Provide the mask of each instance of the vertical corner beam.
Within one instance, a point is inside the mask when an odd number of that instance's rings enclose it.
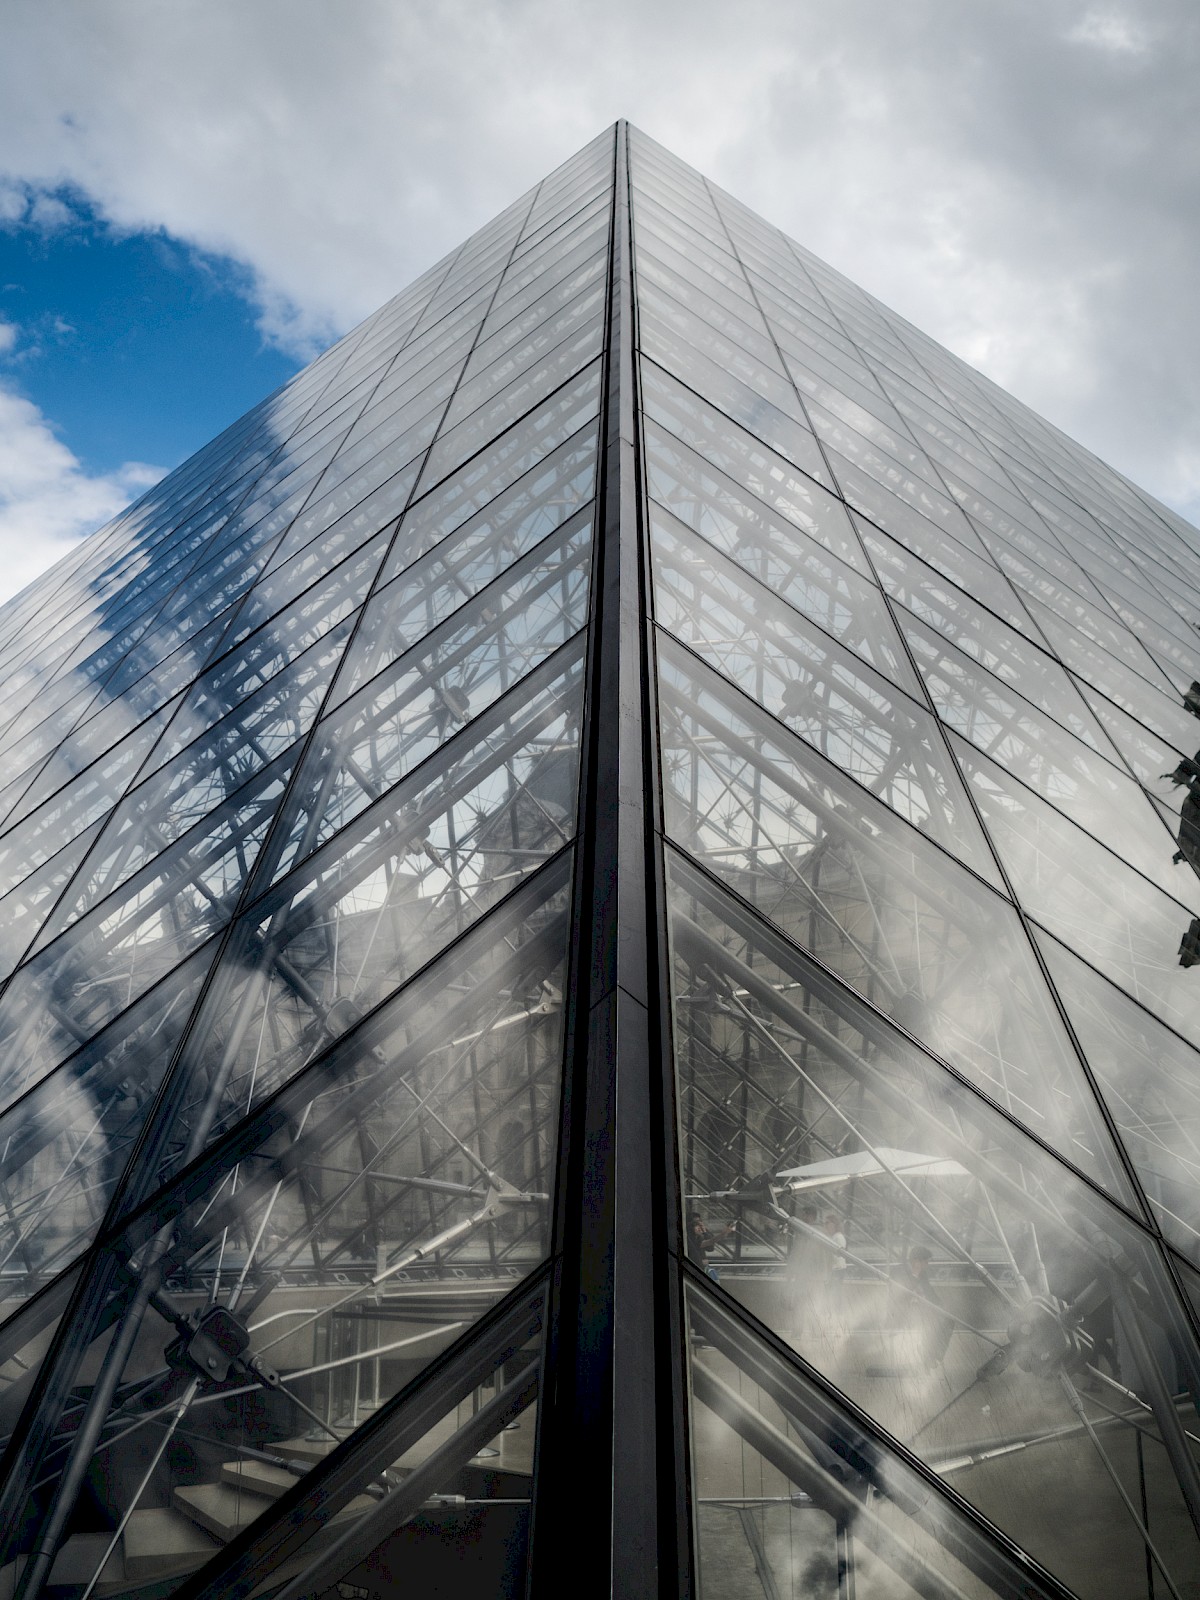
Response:
[[[666,1109],[663,1011],[665,982],[654,810],[654,750],[646,633],[645,561],[639,486],[627,125],[616,125],[605,392],[601,424],[600,504],[589,652],[588,699],[573,924],[574,941],[554,1272],[535,1493],[530,1591],[535,1600],[561,1592],[565,1548],[575,1592],[633,1600],[684,1593],[689,1562],[680,1535],[684,1489],[680,1470],[682,1341],[669,1245],[668,1174],[674,1170]]]

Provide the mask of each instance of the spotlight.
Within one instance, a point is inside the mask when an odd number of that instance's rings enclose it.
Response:
[[[792,679],[785,683],[781,698],[781,709],[785,718],[792,719],[801,716],[810,705],[812,698],[811,692],[801,681]]]
[[[1184,784],[1189,784],[1195,779],[1200,777],[1200,751],[1195,756],[1191,758],[1182,758],[1178,766],[1172,772],[1161,774],[1162,779],[1169,781],[1177,787]]]

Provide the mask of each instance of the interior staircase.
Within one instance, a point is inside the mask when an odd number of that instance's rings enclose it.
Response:
[[[193,1572],[270,1506],[335,1447],[336,1440],[296,1437],[222,1463],[214,1480],[174,1487],[169,1505],[134,1510],[90,1593],[101,1600],[152,1587],[159,1593],[164,1582]],[[426,1530],[442,1513],[468,1505],[529,1500],[535,1408],[529,1409],[423,1505],[419,1518]],[[60,1548],[47,1585],[54,1600],[84,1594],[111,1542],[112,1534],[87,1532],[71,1535]],[[458,1429],[460,1417],[453,1412],[392,1465],[390,1474],[402,1479]],[[361,1493],[340,1509],[305,1548],[305,1557],[336,1536],[335,1529],[374,1507],[378,1497]],[[0,1568],[0,1600],[12,1600],[25,1558]],[[373,1407],[359,1406],[362,1421]]]

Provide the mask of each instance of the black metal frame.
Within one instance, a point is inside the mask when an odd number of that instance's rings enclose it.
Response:
[[[327,1544],[309,1561],[303,1547],[360,1489],[431,1429],[452,1407],[544,1333],[547,1272],[544,1268],[486,1315],[280,1500],[268,1518],[237,1535],[214,1560],[176,1591],[178,1600],[240,1600],[268,1580],[285,1561],[298,1559],[305,1593],[319,1592],[369,1552],[378,1541],[409,1517],[438,1485],[439,1475],[460,1465],[531,1402],[539,1389],[537,1363],[527,1359],[517,1382],[506,1386],[420,1470],[387,1495],[365,1522],[355,1522],[331,1550]]]
[[[85,1253],[66,1308],[0,1462],[0,1539],[9,1542],[26,1505],[36,1467],[60,1415],[86,1349],[114,1295],[124,1311],[123,1323],[111,1344],[71,1450],[71,1459],[63,1477],[74,1480],[70,1493],[60,1492],[40,1523],[33,1552],[17,1582],[21,1596],[38,1594],[46,1583],[78,1487],[142,1319],[161,1282],[161,1251],[138,1268],[139,1286],[121,1295],[120,1279],[127,1274],[125,1261],[98,1241]],[[155,1107],[143,1126],[121,1186],[107,1209],[106,1223],[113,1223],[143,1196],[126,1190],[126,1184],[151,1183],[154,1161],[142,1159],[169,1120],[183,1046],[181,1042],[158,1090]],[[221,948],[235,935],[236,911],[253,893],[256,874],[251,872],[242,884],[236,909],[216,938]],[[314,717],[290,776],[287,791],[296,783],[306,751],[317,735],[320,720]],[[280,805],[265,842],[264,860],[283,811]],[[449,413],[467,362],[443,408],[442,419]],[[189,1157],[200,1154],[204,1133],[193,1139]],[[411,505],[422,478],[419,470],[406,499]],[[305,500],[310,499],[323,475],[323,467],[313,480]],[[207,990],[217,969],[214,961],[202,987]],[[534,190],[525,216],[532,212],[541,185]],[[510,260],[521,238],[518,230],[508,251]],[[336,672],[323,697],[327,702],[337,682]],[[390,538],[396,539],[403,517],[397,519]],[[365,600],[356,622],[360,626],[368,605]],[[360,416],[369,404],[369,395],[355,414]],[[473,339],[477,344],[483,323],[482,318]]]
[[[563,1462],[564,1470],[538,1475],[532,1531],[573,1529],[587,1551],[573,1582],[587,1594],[664,1595],[690,1593],[683,1411],[683,1346],[676,1275],[659,1269],[661,1241],[674,1230],[674,1139],[667,1113],[672,1073],[665,1037],[665,949],[659,892],[655,752],[646,638],[646,569],[639,479],[627,125],[616,128],[599,523],[590,643],[587,715],[575,897],[560,1184],[545,1393],[538,1444],[540,1459]],[[534,1557],[530,1592],[536,1597],[558,1592],[562,1573]]]
[[[1000,1594],[1069,1600],[1069,1592],[686,1259],[682,1235],[655,660],[642,439],[628,125],[614,126],[596,518],[584,677],[585,689],[577,833],[533,882],[573,865],[565,991],[565,1056],[550,1258],[477,1321],[264,1514],[173,1591],[181,1600],[237,1600],[274,1579],[284,1600],[322,1591],[362,1559],[500,1428],[539,1398],[527,1592],[538,1600],[562,1589],[561,1539],[575,1543],[572,1589],[595,1596],[691,1596],[696,1563],[688,1422],[691,1397],[715,1411],[845,1529],[858,1501],[786,1440],[694,1357],[687,1321],[814,1437],[839,1416],[920,1483],[948,1548]],[[289,1110],[369,1051],[382,1033],[386,999],[318,1053],[234,1127],[196,1141],[170,1179],[152,1192],[183,1085],[179,1040],[129,1164],[76,1275],[62,1274],[15,1319],[23,1330],[63,1314],[42,1369],[8,1393],[8,1410],[24,1409],[6,1451],[0,1515],[19,1517],[31,1477],[90,1341],[114,1325],[114,1347],[87,1409],[101,1422],[121,1373],[120,1338],[131,1341],[173,1258],[165,1231],[228,1165],[266,1135],[289,1130]],[[401,1485],[384,1478],[389,1466],[471,1391],[509,1366],[514,1376]],[[1195,1502],[1196,1475],[1167,1392],[1155,1396],[1178,1474]],[[368,1483],[384,1484],[377,1505],[335,1538],[320,1538],[332,1517]],[[42,1543],[18,1591],[41,1591],[64,1523],[47,1515]],[[491,925],[516,925],[537,891],[527,879],[487,913]],[[321,1143],[315,1127],[278,1158],[262,1183],[297,1168]],[[705,950],[702,930],[676,928],[677,948]],[[473,728],[503,721],[511,690]],[[237,935],[233,916],[211,941],[223,950]],[[270,456],[236,505],[246,503],[276,457]],[[570,643],[532,672],[549,678]],[[239,909],[264,878],[260,869],[243,884]],[[469,948],[470,928],[433,957]],[[380,584],[381,564],[369,586],[355,630]],[[278,831],[278,810],[260,859],[267,862]],[[83,1429],[71,1453],[87,1461]],[[442,1024],[467,1007],[459,1001],[443,1012]],[[282,904],[293,880],[285,877],[274,898]],[[938,1579],[929,1577],[924,1592],[941,1596]]]
[[[750,1334],[743,1311],[731,1296],[689,1264],[685,1268],[692,1328],[760,1388],[815,1449],[803,1452],[759,1417],[756,1409],[698,1361],[692,1368],[692,1393],[839,1523],[839,1533],[863,1510],[863,1490],[873,1479],[872,1465],[880,1445],[922,1491],[906,1499],[892,1487],[892,1497],[919,1523],[927,1525],[948,1551],[1005,1600],[1073,1600],[1071,1592],[942,1482],[916,1456],[885,1436],[873,1421],[769,1331],[757,1328]],[[924,1575],[915,1566],[903,1576],[926,1600],[949,1600],[950,1593],[933,1574]],[[834,1441],[846,1442],[848,1437],[859,1439],[862,1450],[841,1454]]]

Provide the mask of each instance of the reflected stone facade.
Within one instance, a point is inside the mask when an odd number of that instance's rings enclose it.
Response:
[[[639,132],[621,123],[598,138],[0,612],[0,1587],[4,1596],[308,1596],[585,1594],[1051,1600],[1200,1594],[1200,934],[1198,533]]]

